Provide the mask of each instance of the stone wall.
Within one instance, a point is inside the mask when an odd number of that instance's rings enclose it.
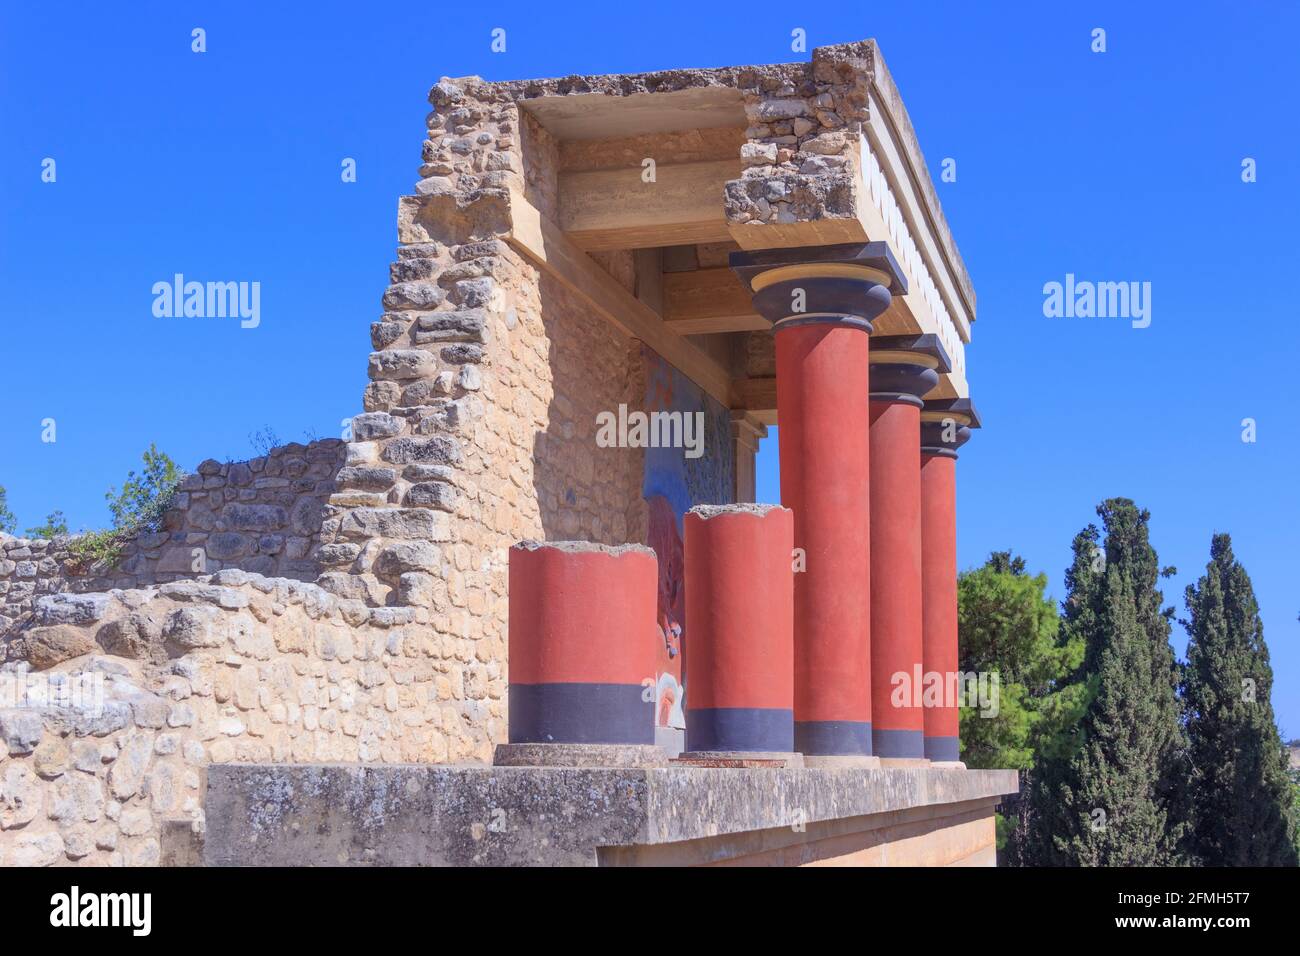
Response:
[[[644,450],[596,446],[597,413],[646,408],[649,358],[578,295],[509,246],[511,189],[553,210],[561,146],[520,109],[506,85],[443,81],[434,88],[417,194],[399,200],[398,247],[378,319],[370,326],[369,380],[349,440],[287,446],[251,463],[204,462],[184,482],[161,532],[127,543],[124,559],[113,569],[69,567],[66,542],[2,541],[3,676],[50,687],[85,674],[103,683],[103,709],[0,701],[0,862],[149,864],[181,857],[204,825],[201,809],[208,765],[229,762],[487,762],[505,736],[507,559],[509,546],[525,538],[647,543],[650,533]],[[638,285],[634,257],[622,252],[593,257],[631,292]],[[703,155],[740,145],[735,131],[673,139]],[[600,163],[615,146],[569,150],[571,162]]]
[[[435,632],[427,608],[373,608],[337,597],[312,584],[229,571],[147,589],[43,596],[36,601],[34,622],[16,640],[18,654],[0,668],[0,865],[34,864],[145,865],[184,859],[204,828],[202,808],[208,765],[234,761],[260,763],[349,762],[456,762],[489,760],[493,740],[504,738],[503,683],[476,661],[474,643]],[[101,693],[58,700],[59,686],[87,688],[89,680]]]
[[[141,535],[124,543],[121,560],[112,567],[80,567],[65,538],[28,540],[0,534],[0,637],[18,630],[27,621],[37,596],[68,591],[83,592],[144,586],[231,568],[313,582],[319,573],[319,531],[345,455],[345,442],[330,438],[305,445],[293,443],[271,449],[267,455],[242,462],[205,461],[183,479],[158,533]]]
[[[779,70],[756,70],[743,77],[747,127],[740,157],[745,168],[740,180],[727,183],[726,214],[731,223],[750,225],[778,224],[855,216],[861,176],[856,138],[868,116],[867,77],[859,58],[869,53],[849,46],[817,49],[810,64],[790,64]]]

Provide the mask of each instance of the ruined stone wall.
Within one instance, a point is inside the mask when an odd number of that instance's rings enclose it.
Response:
[[[305,445],[293,443],[271,449],[267,455],[242,462],[205,461],[183,479],[158,532],[142,535],[123,543],[121,560],[112,567],[83,567],[69,551],[66,538],[28,540],[0,534],[0,637],[21,628],[30,616],[35,598],[46,594],[134,588],[231,568],[313,582],[319,573],[319,532],[336,476],[344,461],[345,442],[328,438]]]
[[[152,863],[180,858],[203,827],[201,808],[208,765],[227,762],[487,762],[506,731],[507,549],[525,537],[644,543],[650,537],[643,450],[596,446],[597,413],[646,407],[647,375],[642,345],[617,331],[581,298],[501,240],[510,230],[509,189],[525,192],[541,209],[554,209],[560,147],[497,87],[446,80],[435,87],[417,193],[399,201],[399,244],[379,318],[371,326],[370,380],[349,440],[288,447],[247,463],[204,462],[185,482],[161,532],[131,541],[118,567],[73,575],[64,543],[5,540],[0,582],[6,621],[0,677],[49,687],[87,673],[103,683],[102,709],[0,699],[0,863]],[[611,254],[601,263],[629,288],[635,281],[631,255]]]
[[[812,63],[793,65],[782,71],[755,69],[740,76],[748,126],[741,156],[745,169],[741,179],[727,184],[725,213],[731,222],[748,225],[775,224],[854,216],[861,175],[856,147],[858,134],[868,117],[868,70],[861,60],[868,50],[854,51],[856,44],[816,50]]]
[[[21,634],[18,658],[0,666],[0,865],[101,864],[151,865],[182,856],[204,827],[202,807],[207,767],[215,762],[485,762],[505,726],[492,712],[489,690],[474,684],[472,642],[438,633],[428,626],[430,611],[422,608],[368,608],[359,602],[340,599],[314,585],[231,571],[148,589],[44,596],[36,602],[36,620]],[[70,701],[58,699],[58,687],[76,682],[84,693]],[[85,693],[87,679],[100,685],[100,698]]]
[[[639,345],[616,332],[583,301],[527,262],[498,237],[510,229],[507,188],[533,192],[541,203],[553,202],[556,144],[534,124],[520,139],[520,111],[500,94],[477,97],[455,82],[443,81],[430,93],[433,106],[416,195],[400,201],[399,246],[381,318],[372,327],[371,379],[331,504],[341,509],[323,522],[320,560],[329,567],[319,583],[336,594],[370,604],[428,608],[430,626],[437,635],[470,642],[473,652],[466,679],[491,698],[489,714],[499,718],[506,677],[506,577],[508,548],[523,538],[581,538],[610,543],[645,540],[646,518],[641,493],[642,455],[638,449],[596,448],[596,413],[642,404]],[[522,176],[524,149],[530,153],[528,182]]]

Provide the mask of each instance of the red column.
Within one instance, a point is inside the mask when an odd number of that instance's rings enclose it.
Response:
[[[874,754],[882,758],[923,758],[923,721],[919,682],[922,659],[922,588],[920,471],[920,402],[871,400],[870,407],[871,473],[870,477],[872,610],[872,722]]]
[[[686,656],[686,750],[691,753],[763,752],[789,755],[793,750],[793,575],[792,570],[793,514],[776,505],[742,504],[694,507],[685,516],[686,616],[691,625]]]
[[[795,749],[809,756],[867,756],[871,754],[870,524],[866,489],[870,480],[870,448],[867,404],[869,335],[861,328],[823,324],[777,327],[776,338],[778,429],[782,504],[794,512],[794,544],[803,569],[794,574],[794,697]]]
[[[779,448],[782,504],[794,512],[794,543],[799,562],[794,574],[794,746],[812,765],[872,764],[870,516],[867,488],[871,480],[868,365],[872,324],[908,286],[885,242],[736,252],[730,255],[731,266],[752,291],[755,311],[774,323]]]
[[[873,343],[870,390],[871,505],[872,652],[873,750],[883,760],[924,761],[924,717],[921,450],[923,397],[939,384],[939,373],[952,370],[937,335],[880,336]]]
[[[523,542],[509,552],[508,732],[510,744],[617,744],[654,745],[654,701],[645,694],[645,681],[653,682],[655,668],[657,565],[653,550],[637,545],[612,547],[584,542]]]
[[[923,607],[923,667],[927,675],[939,675],[942,691],[940,702],[924,707],[925,756],[934,761],[960,761],[959,730],[959,710],[950,693],[958,667],[958,611],[955,512],[955,459],[950,454],[921,453],[921,543]]]
[[[955,471],[957,451],[980,425],[979,417],[970,399],[927,400],[921,414],[921,471],[923,607],[923,662],[927,678],[937,685],[924,699],[925,756],[933,761],[955,763],[960,761],[960,713],[956,697],[959,662],[959,637],[955,516]]]

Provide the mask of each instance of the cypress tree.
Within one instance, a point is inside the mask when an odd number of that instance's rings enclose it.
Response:
[[[1125,498],[1105,500],[1098,508],[1105,532],[1104,552],[1099,548],[1100,532],[1092,525],[1075,537],[1073,563],[1066,576],[1069,593],[1063,605],[1062,636],[1082,639],[1087,647],[1074,683],[1083,685],[1086,704],[1077,727],[1061,732],[1051,753],[1043,754],[1031,794],[1034,849],[1025,862],[1052,865],[1172,865],[1184,863],[1189,791],[1189,770],[1177,692],[1180,675],[1169,639],[1172,608],[1162,610],[1157,582],[1162,573],[1148,535],[1149,514]]]
[[[1197,800],[1193,815],[1192,847],[1203,864],[1219,866],[1297,866],[1293,794],[1287,770],[1287,759],[1271,706],[1272,672],[1257,604],[1249,576],[1233,554],[1229,534],[1215,534],[1205,575],[1186,589],[1185,601],[1191,620],[1183,622],[1189,631],[1188,660],[1183,690],[1191,757],[1197,776]]]
[[[1065,574],[1067,595],[1061,606],[1060,641],[1083,649],[1083,655],[1075,655],[1079,665],[1061,679],[1062,688],[1072,694],[1073,709],[1063,715],[1054,737],[1043,741],[1033,768],[1023,776],[1019,827],[1009,842],[1009,858],[1013,865],[1032,866],[1065,865],[1069,860],[1055,848],[1054,836],[1067,830],[1067,809],[1059,798],[1072,760],[1081,748],[1084,740],[1082,721],[1096,694],[1096,675],[1090,677],[1088,663],[1100,641],[1097,621],[1105,562],[1098,529],[1090,523],[1072,541],[1072,562]]]

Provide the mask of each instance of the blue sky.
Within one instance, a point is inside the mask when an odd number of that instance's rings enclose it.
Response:
[[[189,468],[205,457],[250,457],[250,432],[267,425],[283,440],[339,434],[339,421],[359,411],[368,339],[395,246],[395,202],[415,181],[429,88],[442,74],[508,78],[791,61],[790,31],[803,27],[811,46],[876,37],[905,100],[935,180],[944,157],[956,159],[958,179],[937,189],[978,293],[978,320],[967,358],[973,396],[986,421],[959,463],[959,560],[974,566],[992,549],[1013,548],[1050,576],[1058,599],[1071,539],[1105,496],[1126,495],[1152,511],[1152,534],[1163,563],[1178,566],[1165,597],[1182,609],[1182,589],[1204,568],[1212,532],[1229,531],[1259,595],[1277,676],[1274,699],[1285,734],[1300,737],[1297,449],[1292,427],[1299,338],[1295,285],[1300,194],[1296,4],[831,4],[566,4],[567,15],[540,16],[537,4],[235,3],[50,4],[7,5],[0,17],[0,319],[3,323],[0,479],[23,529],[61,508],[75,528],[107,523],[102,491],[120,481],[152,440]],[[192,278],[261,282],[261,325],[246,330],[232,320],[155,320],[151,286],[180,272]],[[1136,330],[1126,320],[1044,318],[1043,283],[1079,279],[1152,283],[1152,325]],[[775,440],[761,452],[761,497],[776,497]],[[190,52],[192,28],[206,29],[207,53]],[[506,29],[506,53],[489,51],[493,27]],[[343,158],[356,159],[357,183],[340,182]],[[1241,182],[1243,158],[1257,160],[1258,182]],[[1090,52],[1092,29],[1106,29],[1107,52]],[[1257,442],[1240,440],[1245,417],[1257,420]],[[44,158],[56,160],[57,182],[40,181]],[[56,420],[57,442],[40,441],[45,418]]]

